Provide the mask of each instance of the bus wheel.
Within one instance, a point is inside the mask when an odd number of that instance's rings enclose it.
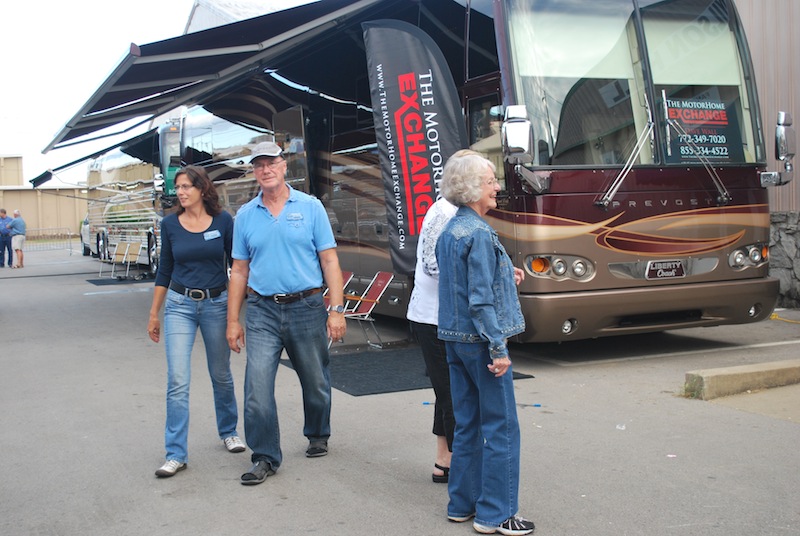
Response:
[[[102,261],[109,260],[108,246],[107,235],[102,232],[98,234],[96,240],[98,258]]]
[[[153,234],[148,234],[148,256],[149,272],[151,276],[155,277],[158,270],[159,259],[158,254],[157,247],[157,243],[155,238]]]

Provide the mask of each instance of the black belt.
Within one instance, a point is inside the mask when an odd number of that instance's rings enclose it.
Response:
[[[248,287],[248,292],[258,296],[263,299],[273,301],[278,304],[289,304],[300,300],[309,296],[313,295],[322,291],[322,288],[314,288],[295,293],[285,294],[276,294],[267,296],[259,294],[259,293]]]
[[[197,289],[187,288],[175,282],[170,282],[169,288],[192,299],[192,300],[199,301],[210,298],[214,298],[220,296],[227,288],[227,286],[223,286],[211,289]]]

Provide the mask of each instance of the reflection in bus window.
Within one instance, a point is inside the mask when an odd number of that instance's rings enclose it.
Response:
[[[204,165],[213,181],[241,176],[249,161],[250,150],[257,142],[273,138],[261,132],[226,120],[212,114],[201,107],[195,107],[188,112],[183,121],[183,159],[186,164]]]
[[[310,183],[306,149],[304,111],[301,106],[295,106],[275,114],[274,119],[275,142],[283,148],[283,157],[287,163],[285,180],[292,188],[314,195],[318,195]]]
[[[622,165],[635,148],[638,133],[647,127],[647,113],[635,32],[631,16],[633,5],[628,3],[584,3],[581,11],[564,18],[564,10],[573,9],[563,3],[540,0],[510,1],[515,16],[510,17],[510,35],[515,53],[514,67],[520,73],[518,92],[523,95],[532,123],[535,139],[535,163],[541,165]],[[653,161],[646,147],[639,155],[640,163]]]
[[[470,0],[469,27],[468,70],[467,79],[472,79],[490,73],[499,71],[497,59],[492,0]]]
[[[483,154],[495,164],[497,177],[500,181],[501,189],[505,190],[505,184],[503,160],[501,145],[500,132],[503,116],[498,94],[491,94],[481,97],[470,99],[467,104],[468,116],[468,135],[470,148]]]

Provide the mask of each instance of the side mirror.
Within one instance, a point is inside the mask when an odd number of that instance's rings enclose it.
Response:
[[[524,105],[514,105],[506,107],[505,118],[501,129],[503,150],[505,160],[512,165],[530,163],[533,161],[533,140],[531,124],[527,117],[527,111]]]
[[[796,134],[793,126],[792,116],[787,112],[778,112],[778,117],[776,129],[776,159],[783,161],[790,161],[795,156],[796,146]]]
[[[774,171],[760,173],[762,187],[777,186],[785,184],[791,181],[793,176],[793,164],[792,160],[795,155],[796,147],[796,135],[791,114],[781,111],[778,114],[775,136],[775,158],[784,162],[784,169],[782,172]]]
[[[153,183],[154,191],[158,193],[163,193],[164,189],[165,181],[162,174],[155,175]]]

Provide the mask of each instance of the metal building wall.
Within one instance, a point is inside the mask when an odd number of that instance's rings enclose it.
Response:
[[[783,166],[774,157],[774,127],[778,110],[791,112],[796,124],[800,117],[800,6],[800,0],[735,0],[748,40],[754,65],[769,157],[769,170],[782,170]],[[770,189],[771,226],[770,249],[770,275],[778,279],[780,283],[778,307],[800,307],[800,174],[788,184]]]
[[[783,170],[783,165],[774,159],[774,128],[778,111],[789,111],[792,115],[797,129],[800,118],[800,34],[800,0],[734,0],[744,26],[753,59],[765,133],[767,151],[770,157],[769,170]],[[790,184],[771,189],[770,198],[772,212],[797,212],[800,208],[800,174],[795,171],[795,177]]]

